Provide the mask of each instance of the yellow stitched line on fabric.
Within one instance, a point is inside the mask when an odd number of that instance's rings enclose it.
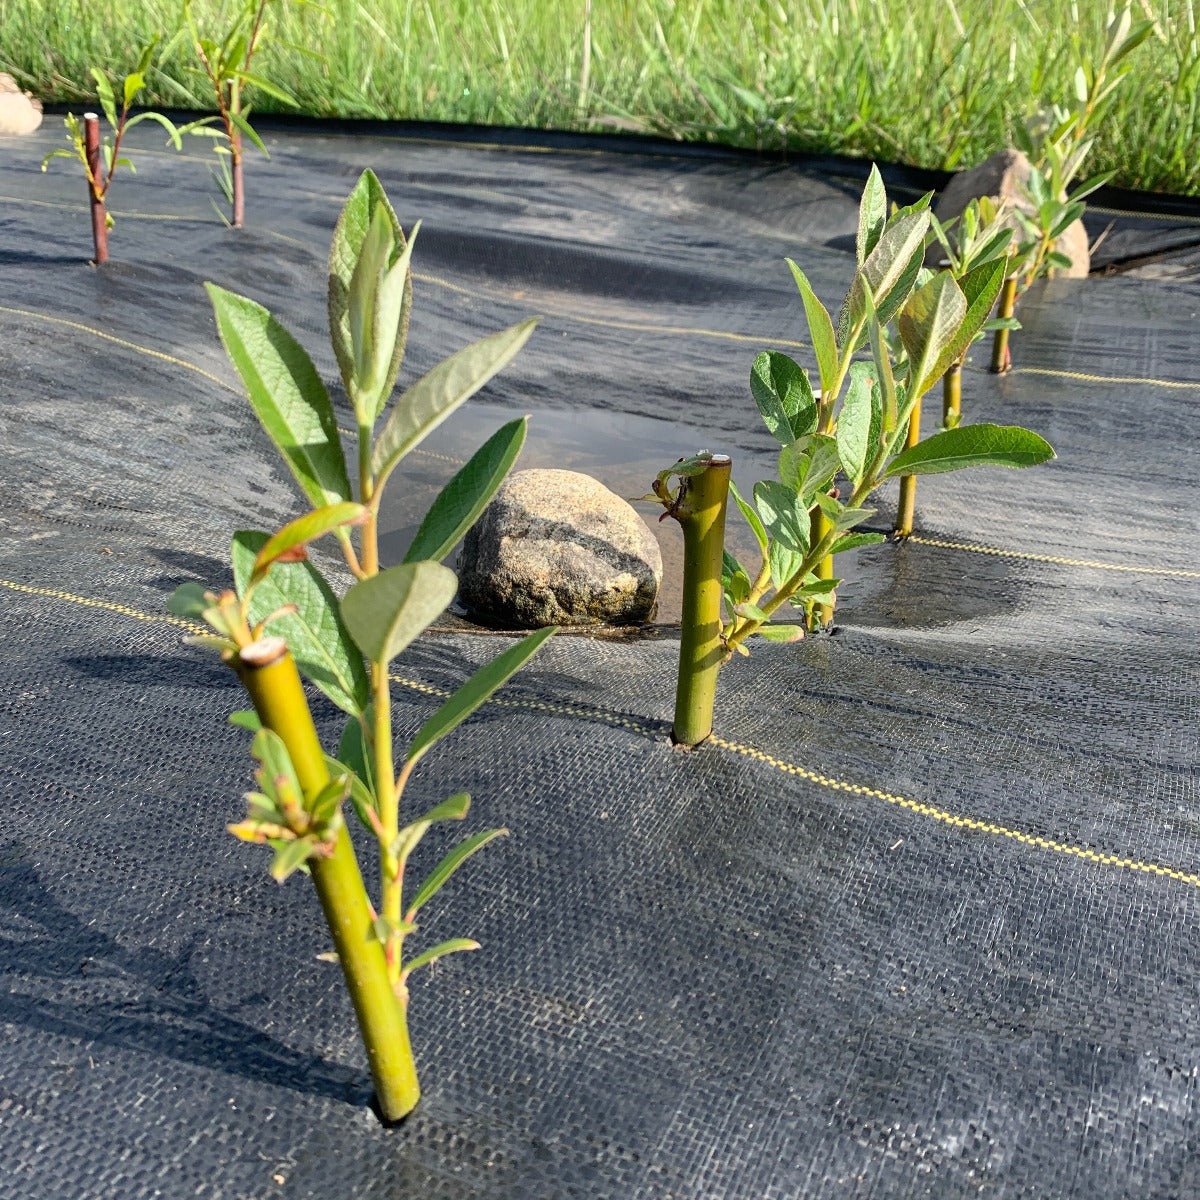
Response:
[[[1200,381],[1167,380],[1148,377],[1118,376],[1109,376],[1047,368],[1029,367],[1013,367],[1011,374],[1029,374],[1069,379],[1085,382],[1111,384],[1141,384],[1181,390],[1200,390]]]
[[[1161,576],[1200,579],[1200,570],[1108,563],[1095,560],[1079,559],[999,548],[982,544],[966,543],[927,537],[915,534],[908,537],[909,542],[933,547],[1000,557],[1007,557],[1030,561],[1132,574],[1149,574]]]
[[[1158,213],[1147,213],[1130,210],[1088,205],[1088,212],[1106,215],[1132,217],[1173,223],[1188,224],[1200,224],[1200,216],[1182,214]]]
[[[56,599],[79,605],[109,611],[136,620],[149,623],[166,623],[184,629],[192,633],[206,633],[205,629],[191,621],[168,614],[150,614],[116,602],[81,596],[57,589],[34,586],[0,578],[0,586],[15,592],[36,596]]]
[[[752,747],[713,736],[708,740],[723,749],[769,766],[783,773],[803,779],[825,788],[853,795],[869,797],[951,827],[988,834],[1051,853],[1057,853],[1100,865],[1168,878],[1200,889],[1200,875],[1138,859],[1134,859],[1028,833],[989,821],[960,815],[910,798],[828,776],[774,757]]]
[[[454,283],[439,276],[413,271],[413,277],[419,281],[429,283],[472,298],[482,295],[546,312],[560,319],[594,326],[632,331],[674,335],[701,336],[759,346],[779,346],[791,348],[808,349],[808,343],[788,340],[767,338],[699,327],[670,326],[638,321],[623,321],[585,316],[548,305],[540,299],[536,300],[502,290],[483,286],[469,287]]]
[[[231,385],[199,366],[179,357],[141,345],[79,322],[30,310],[0,305],[0,312],[12,314],[35,320],[39,320],[87,333],[119,346],[194,372],[228,390],[237,392]]]
[[[713,735],[709,741],[717,747],[830,790],[873,799],[951,827],[1003,838],[1028,847],[1100,865],[1161,877],[1200,888],[1200,874],[1032,834],[978,818],[963,816],[907,797],[829,776],[775,757],[757,749]],[[166,614],[149,614],[119,603],[79,596],[59,589],[36,587],[0,578],[0,585],[16,592],[56,599],[108,611],[140,621],[169,624],[192,631],[198,629],[192,622]],[[494,698],[489,702],[499,706],[595,719],[645,735],[654,735],[654,727],[619,714],[588,707],[513,698]],[[444,689],[399,675],[389,676],[396,684],[442,700],[452,694]]]
[[[136,219],[158,221],[172,221],[206,223],[213,223],[212,217],[177,214],[150,213],[138,211],[111,209],[114,219]],[[72,212],[84,212],[87,208],[87,201],[82,201],[76,205],[28,198],[0,195],[0,202],[8,202],[23,205],[43,207]]]

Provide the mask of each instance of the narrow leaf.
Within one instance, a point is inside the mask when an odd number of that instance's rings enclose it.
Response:
[[[754,536],[762,553],[766,554],[768,546],[768,535],[760,517],[753,507],[741,495],[732,479],[729,484],[729,490],[738,508]]]
[[[785,644],[790,644],[803,640],[805,634],[802,626],[791,624],[766,624],[756,630],[754,636],[758,636],[769,642]]]
[[[883,180],[877,168],[873,163],[860,201],[856,243],[856,263],[861,267],[876,245],[885,226],[887,213],[887,199]]]
[[[548,627],[528,635],[475,672],[433,715],[418,731],[408,750],[408,761],[415,763],[434,745],[456,728],[483,704],[518,670],[539,651],[545,642],[557,631],[557,627]]]
[[[882,543],[887,540],[884,534],[870,532],[848,533],[835,541],[830,551],[831,555],[835,555],[863,547]]]
[[[908,393],[910,399],[924,395],[951,363],[950,354],[954,349],[956,336],[967,314],[967,301],[949,272],[940,272],[912,294],[898,316],[898,329],[910,362]]]
[[[345,203],[334,232],[328,270],[328,309],[332,344],[347,393],[351,392],[354,375],[354,357],[349,325],[349,301],[350,285],[375,209],[381,206],[388,216],[396,246],[403,248],[406,242],[398,220],[381,184],[373,172],[367,169],[360,177]],[[412,282],[409,274],[406,279],[398,331],[387,376],[389,383],[381,398],[382,405],[394,385],[406,347],[412,305]],[[372,422],[378,415],[378,411],[369,415]]]
[[[1017,468],[1036,465],[1054,458],[1055,454],[1048,442],[1037,434],[1021,427],[979,424],[962,426],[937,433],[893,458],[884,472],[885,476],[930,474],[986,465]]]
[[[465,839],[457,845],[441,860],[422,884],[408,908],[405,919],[411,922],[416,913],[435,895],[463,863],[490,842],[508,833],[507,829],[500,828],[478,832]]]
[[[290,522],[269,538],[257,555],[252,570],[251,583],[257,583],[277,560],[294,561],[297,551],[302,550],[307,544],[344,525],[359,522],[368,512],[363,505],[350,500],[316,509]]]
[[[442,490],[425,516],[404,558],[405,562],[444,559],[480,516],[500,487],[519,455],[526,437],[529,418],[523,417],[506,424],[488,439]]]
[[[874,378],[871,367],[863,363],[856,363],[851,366],[849,385],[837,422],[835,433],[838,452],[842,468],[850,479],[856,483],[861,478],[873,449],[870,443],[872,420],[872,396]]]
[[[291,604],[297,611],[275,618],[271,628],[285,640],[301,672],[337,706],[354,717],[364,713],[370,689],[363,661],[341,619],[337,597],[310,561],[278,565],[254,587],[250,605],[250,620],[255,623]],[[257,531],[243,531],[236,534],[231,548],[235,582],[239,595],[245,596],[259,552],[268,541],[267,534]]]
[[[404,966],[403,975],[406,977],[421,967],[426,966],[450,954],[481,949],[479,943],[470,939],[462,938],[453,938],[445,941],[434,946],[417,955]]]
[[[787,261],[802,298],[821,383],[823,403],[830,404],[833,400],[833,389],[837,377],[839,364],[837,345],[832,320],[824,306],[814,292],[807,278],[797,264],[790,257]]]
[[[244,383],[252,406],[263,427],[283,455],[305,494],[317,508],[350,499],[351,492],[334,413],[325,387],[306,352],[263,306],[209,283],[205,285],[212,301],[222,340]]]
[[[377,487],[381,486],[401,459],[516,356],[533,332],[538,319],[532,318],[481,340],[455,353],[430,371],[399,397],[373,448],[371,464]]]

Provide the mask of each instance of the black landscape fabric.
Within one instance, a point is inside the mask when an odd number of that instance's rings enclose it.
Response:
[[[921,480],[916,538],[863,551],[841,596],[837,632],[734,661],[721,678],[716,741],[689,755],[668,744],[675,646],[668,630],[643,641],[561,637],[420,769],[410,805],[469,789],[475,822],[512,829],[441,894],[421,937],[474,936],[484,947],[414,978],[412,1024],[425,1099],[400,1129],[384,1130],[371,1112],[364,1056],[310,885],[271,882],[264,854],[227,836],[251,777],[245,734],[223,720],[243,702],[231,673],[187,647],[163,605],[180,581],[224,584],[233,530],[278,527],[301,506],[222,354],[201,282],[211,278],[276,310],[334,381],[323,302],[325,252],[340,203],[365,165],[379,172],[406,226],[422,216],[407,379],[471,339],[538,312],[544,319],[525,352],[405,465],[390,518],[395,550],[458,460],[514,411],[534,414],[527,465],[578,465],[631,496],[673,458],[704,446],[732,453],[747,481],[772,471],[772,450],[747,392],[749,364],[760,347],[810,356],[785,256],[797,258],[831,306],[847,286],[861,165],[792,163],[555,137],[276,127],[247,169],[249,229],[225,230],[203,149],[168,154],[153,137],[134,138],[138,176],[117,179],[110,266],[94,270],[80,174],[64,161],[37,170],[61,132],[52,118],[36,137],[0,143],[0,974],[0,1199],[468,1198],[1191,1197],[1200,1194],[1200,615],[1200,472],[1196,471],[1200,220],[1184,206],[1092,217],[1122,271],[1039,287],[1025,301],[1011,376],[987,376],[981,346],[963,380],[967,419],[1025,424],[1051,439],[1059,460],[1033,472],[980,471]],[[404,736],[504,638],[461,631],[428,635],[398,661],[397,722]],[[891,172],[898,199],[922,185]],[[445,848],[431,835],[417,870]]]

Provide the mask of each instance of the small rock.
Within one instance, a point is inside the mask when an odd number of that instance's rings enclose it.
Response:
[[[22,92],[14,79],[8,74],[0,73],[0,136],[9,136],[30,134],[38,129],[43,119],[42,103],[30,94]]]
[[[587,474],[557,469],[531,469],[512,473],[465,540],[459,564],[461,600],[471,612],[490,623],[519,628],[536,628],[551,625],[635,624],[652,618],[662,577],[662,559],[656,539],[632,506]]]
[[[935,214],[942,223],[959,217],[970,200],[987,195],[997,203],[1005,202],[1032,215],[1033,208],[1024,191],[1030,172],[1030,164],[1025,154],[1016,149],[1007,149],[994,155],[975,167],[956,174],[941,194],[935,207]],[[1071,260],[1071,268],[1052,272],[1056,276],[1070,278],[1087,277],[1090,267],[1089,243],[1086,230],[1081,220],[1070,225],[1057,240],[1055,248]],[[926,260],[932,263],[941,261],[942,251],[940,245],[934,243]]]

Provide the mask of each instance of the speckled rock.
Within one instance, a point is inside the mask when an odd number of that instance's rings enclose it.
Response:
[[[587,474],[557,469],[531,469],[513,473],[465,539],[459,566],[461,600],[472,614],[490,624],[532,629],[548,625],[633,624],[652,618],[662,577],[662,559],[655,537],[631,505]]]
[[[38,129],[43,119],[42,105],[39,100],[21,90],[14,79],[8,74],[0,73],[0,136],[9,136],[30,134]]]
[[[988,196],[998,203],[1006,202],[1029,213],[1033,211],[1024,191],[1030,172],[1030,163],[1023,152],[1008,148],[992,156],[974,168],[957,173],[940,195],[934,211],[940,221],[945,222],[958,217],[972,199]],[[1072,266],[1052,273],[1060,277],[1083,278],[1089,274],[1090,258],[1088,236],[1083,222],[1079,220],[1070,225],[1057,240],[1055,248],[1071,260]],[[927,260],[933,264],[943,252],[936,242]]]

